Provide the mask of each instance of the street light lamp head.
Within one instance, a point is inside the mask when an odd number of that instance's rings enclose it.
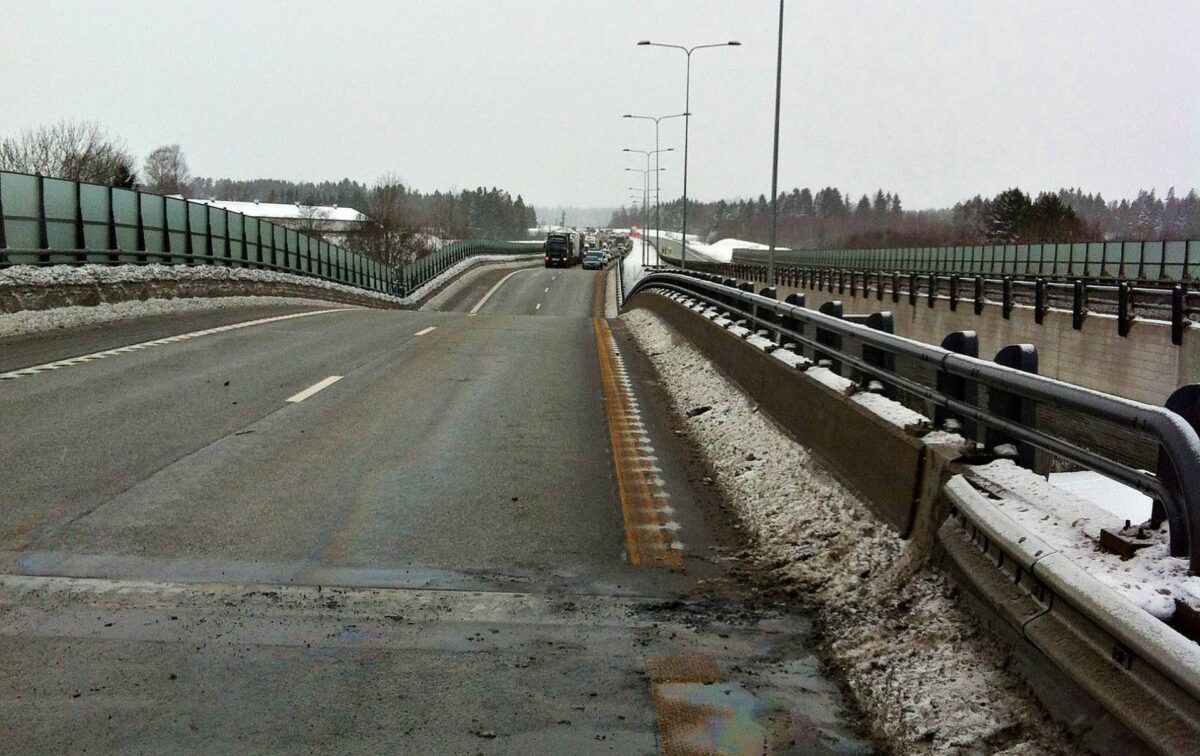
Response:
[[[630,114],[625,114],[621,117],[626,118],[632,118],[632,115]]]
[[[741,46],[741,45],[740,41],[731,41],[727,42],[728,46]]]
[[[642,46],[651,44],[650,40],[642,40],[637,43],[637,45]]]

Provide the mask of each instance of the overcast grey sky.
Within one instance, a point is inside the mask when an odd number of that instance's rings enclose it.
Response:
[[[375,2],[73,2],[0,0],[0,134],[66,117],[98,119],[141,157],[161,143],[180,142],[196,176],[370,181],[389,170],[421,190],[497,185],[538,204],[613,205],[625,203],[635,161],[621,147],[651,148],[653,124],[621,120],[624,112],[666,114],[684,109],[684,55],[677,51],[634,46],[638,39],[694,44],[738,39],[743,47],[697,51],[692,68],[691,197],[711,199],[769,193],[777,2],[767,0],[623,2],[394,0]],[[1139,188],[1200,187],[1200,2],[1193,0],[823,2],[791,0],[786,23],[780,187],[833,185],[857,195],[880,187],[900,193],[908,209],[936,206],[1018,185],[1028,191],[1078,185],[1111,197],[1131,195]],[[663,198],[680,194],[680,153],[664,156]],[[682,122],[662,125],[663,146],[682,148]]]

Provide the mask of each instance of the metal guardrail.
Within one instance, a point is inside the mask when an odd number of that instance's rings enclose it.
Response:
[[[479,240],[451,242],[438,251],[396,268],[346,248],[269,221],[201,203],[134,190],[19,173],[0,171],[0,268],[16,265],[148,264],[152,263],[238,267],[292,273],[402,297],[465,258],[480,254],[514,254],[531,252],[529,245]]]
[[[960,304],[969,304],[976,315],[981,314],[986,306],[999,306],[1003,318],[1009,319],[1016,305],[1032,307],[1036,324],[1041,324],[1047,311],[1051,308],[1071,312],[1074,330],[1082,330],[1084,321],[1090,313],[1115,316],[1118,335],[1127,337],[1138,317],[1171,322],[1173,344],[1182,345],[1184,331],[1189,323],[1200,319],[1200,292],[1188,291],[1187,284],[1168,281],[1112,281],[1082,278],[1054,279],[1007,274],[1001,276],[887,271],[867,271],[838,267],[777,266],[776,279],[779,285],[867,297],[874,295],[880,302],[890,298],[895,304],[906,298],[914,307],[923,299],[932,307],[937,299],[947,300],[951,311],[957,311]],[[757,263],[738,262],[728,263],[695,262],[688,267],[704,272],[766,283],[767,266]]]
[[[653,269],[630,289],[629,297],[647,289],[681,293],[765,331],[776,344],[796,349],[815,362],[823,361],[839,373],[843,364],[857,371],[861,382],[874,381],[937,407],[948,417],[987,429],[989,446],[1012,442],[1043,450],[1081,467],[1106,475],[1154,498],[1165,510],[1172,556],[1188,556],[1191,570],[1200,572],[1200,436],[1189,422],[1171,410],[1093,391],[1011,367],[911,340],[774,298],[771,288],[755,295],[751,285],[695,271],[683,272]],[[1157,470],[1152,473],[1109,455],[1087,448],[1067,431],[1038,427],[1034,408],[1044,405],[1069,416],[1111,424],[1152,443],[1160,450]],[[925,382],[894,370],[897,357],[928,366],[937,379]],[[1016,353],[1012,365],[1021,365],[1020,355]],[[986,392],[986,406],[977,399]],[[1192,391],[1190,386],[1176,393]]]

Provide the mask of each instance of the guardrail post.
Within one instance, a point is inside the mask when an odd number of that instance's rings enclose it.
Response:
[[[842,347],[842,335],[827,331],[818,327],[815,334],[815,340],[820,344],[831,347],[833,350],[840,351]],[[818,308],[818,312],[839,319],[844,319],[843,305],[840,300],[832,300],[824,303]],[[841,375],[841,363],[831,355],[819,350],[814,350],[813,360],[818,364],[823,360],[829,360],[830,364],[828,368],[836,374]]]
[[[1073,316],[1072,321],[1074,330],[1082,330],[1083,321],[1087,313],[1087,299],[1085,282],[1077,278],[1073,283]]]
[[[895,355],[891,353],[865,343],[862,347],[862,358],[864,362],[879,368],[889,373],[895,373]],[[869,328],[893,335],[895,334],[894,317],[890,311],[870,313],[863,323]],[[894,392],[893,387],[881,380],[884,388],[881,393],[885,396],[891,396]],[[862,376],[858,381],[860,385],[867,386],[873,378],[869,376]]]
[[[976,385],[962,377],[939,370],[936,376],[936,387],[939,393],[973,405],[978,404],[978,390]],[[978,337],[976,331],[956,331],[947,335],[940,344],[942,348],[955,353],[974,358],[978,358]],[[974,420],[962,417],[941,406],[935,406],[933,414],[934,425],[942,428],[951,417],[961,425],[961,436],[972,441],[976,439],[977,428]]]
[[[900,299],[900,275],[898,271],[893,271],[892,276],[892,299],[893,303],[899,303]]]
[[[1043,323],[1046,304],[1046,280],[1040,277],[1035,280],[1035,322],[1039,325]]]
[[[974,314],[978,315],[982,314],[984,306],[985,295],[984,278],[977,274],[974,278]]]
[[[773,327],[777,322],[772,311],[754,307],[755,314],[772,325],[772,327],[768,327],[769,338],[774,342],[779,343],[779,332]],[[777,291],[776,287],[764,287],[758,292],[759,295],[773,300],[777,300]],[[757,330],[757,324],[752,326],[752,330]]]
[[[788,316],[783,316],[780,321],[781,328],[795,332],[801,335],[805,335],[805,327],[803,323],[798,323],[795,319]],[[806,299],[804,293],[792,293],[785,299],[785,303],[798,307],[806,307]],[[781,347],[785,345],[795,343],[791,338],[787,336],[781,330],[779,341]],[[802,357],[804,354],[804,349],[802,344],[797,344],[797,351]]]
[[[1004,276],[1002,280],[1002,315],[1003,319],[1010,319],[1013,309],[1014,304],[1013,289],[1013,281],[1011,276]]]
[[[1019,423],[1028,428],[1033,429],[1037,427],[1036,402],[1025,399],[1016,394],[991,386],[988,391],[988,407],[991,412],[1002,417]],[[1038,359],[1036,347],[1031,344],[1019,344],[1005,347],[998,352],[994,360],[997,364],[1034,374],[1038,373]],[[1033,469],[1035,461],[1035,447],[1023,441],[1016,441],[1001,431],[988,428],[985,437],[987,448],[992,449],[1003,444],[1015,443],[1017,450],[1017,464],[1028,469]]]
[[[949,306],[951,311],[957,311],[959,288],[959,276],[955,274],[950,277],[949,290]]]
[[[1171,310],[1172,314],[1172,343],[1177,346],[1182,344],[1186,311],[1186,287],[1182,284],[1176,284],[1171,288],[1172,298]]]
[[[722,295],[718,297],[719,301],[723,302],[726,308],[726,313],[731,313],[733,308],[733,301],[730,295]],[[738,281],[734,277],[726,278],[721,282],[723,286],[731,288],[738,288]]]
[[[1128,282],[1122,281],[1118,283],[1118,332],[1120,337],[1127,337],[1131,329],[1133,318],[1131,312],[1131,288]]]
[[[882,271],[876,271],[876,292],[878,301],[883,301],[884,297],[884,290],[885,286]]]
[[[936,274],[931,272],[928,276],[928,298],[927,302],[929,308],[934,308],[937,291],[938,287]]]
[[[918,294],[918,275],[914,272],[909,273],[909,298],[910,306],[916,307]]]
[[[1176,389],[1168,398],[1163,406],[1181,417],[1200,434],[1200,384],[1187,384]],[[1184,501],[1182,484],[1166,451],[1160,447],[1158,454],[1156,474],[1167,489],[1173,492],[1177,501]],[[1165,505],[1160,501],[1154,498],[1150,517],[1151,526],[1158,529],[1167,518]],[[1171,532],[1173,542],[1176,534]]]

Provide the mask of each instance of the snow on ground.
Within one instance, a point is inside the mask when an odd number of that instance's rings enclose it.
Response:
[[[689,256],[694,254],[704,260],[712,262],[727,263],[732,261],[734,249],[742,249],[765,250],[770,246],[763,244],[739,239],[729,238],[719,240],[710,244],[698,241],[693,235],[689,234],[689,240],[687,245]],[[678,242],[681,238],[680,232],[660,231],[656,232],[662,237]],[[655,229],[648,229],[643,232],[649,240],[655,238],[656,233]],[[777,250],[787,250],[783,247],[777,247]]]
[[[472,266],[482,263],[533,259],[540,256],[540,251],[526,255],[498,254],[469,257],[455,264],[404,297],[399,297],[302,275],[273,271],[204,265],[198,266],[150,264],[146,265],[16,266],[0,270],[0,288],[20,286],[68,286],[167,281],[244,281],[301,285],[338,293],[355,295],[384,302],[399,304],[413,304]]]
[[[390,295],[300,275],[274,271],[204,265],[198,266],[151,264],[143,265],[92,265],[16,266],[0,270],[0,287],[38,285],[46,286],[65,285],[86,285],[165,281],[245,281],[296,284],[392,302],[404,301]]]
[[[104,303],[93,306],[74,306],[40,310],[29,310],[6,314],[0,313],[0,338],[71,328],[130,320],[137,318],[265,305],[315,305],[326,308],[330,307],[330,302],[312,299],[281,297],[237,296],[233,297],[215,297],[137,300],[114,303]]]
[[[1044,479],[1006,459],[971,468],[972,472],[1003,488],[1002,498],[995,500],[996,506],[1010,518],[1065,555],[1090,575],[1157,618],[1168,621],[1175,611],[1174,599],[1179,598],[1200,607],[1200,576],[1189,575],[1187,558],[1169,556],[1168,529],[1144,531],[1153,545],[1139,550],[1128,560],[1098,549],[1099,529],[1120,530],[1126,519],[1137,525],[1149,516],[1140,520],[1114,513],[1111,506],[1069,492],[1060,484],[1048,485]]]
[[[1055,753],[1072,751],[1061,731],[1051,724],[1024,684],[1008,668],[1008,657],[956,599],[949,579],[921,562],[915,552],[801,447],[759,412],[749,399],[714,369],[710,361],[651,314],[639,308],[622,316],[640,349],[651,359],[679,417],[712,463],[714,481],[754,543],[747,556],[765,568],[815,613],[831,665],[841,674],[876,735],[898,753],[944,754],[971,753]],[[689,418],[687,410],[704,404],[713,409]]]
[[[1151,498],[1125,485],[1092,471],[1079,471],[1075,472],[1049,473],[1050,483],[1111,512],[1122,520],[1128,520],[1134,524],[1140,524],[1150,519],[1152,502]]]

